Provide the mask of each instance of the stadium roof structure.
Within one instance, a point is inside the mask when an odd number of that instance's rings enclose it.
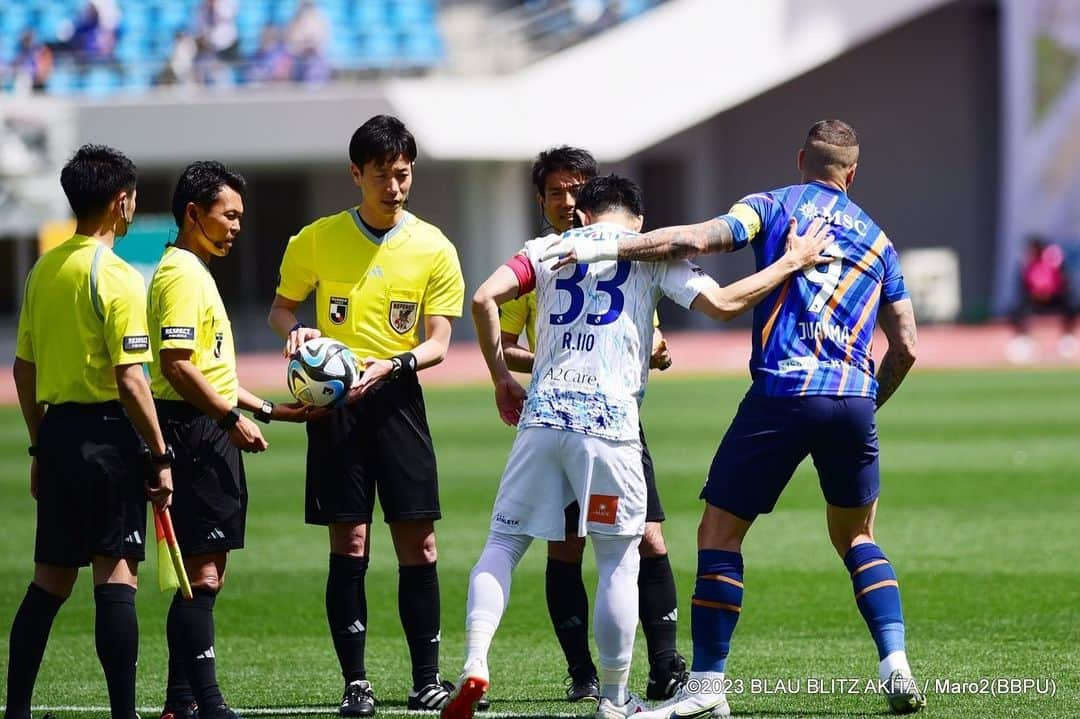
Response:
[[[256,164],[341,162],[348,136],[364,118],[386,111],[402,117],[418,137],[423,157],[440,160],[521,161],[531,159],[537,147],[566,142],[588,147],[603,161],[619,161],[809,71],[855,47],[951,0],[755,0],[750,3],[714,0],[672,0],[654,10],[508,75],[476,76],[436,75],[419,78],[398,78],[324,88],[271,88],[259,91],[174,93],[164,90],[147,96],[82,102],[76,109],[78,139],[123,145],[141,166],[175,164],[197,154]]]
[[[537,147],[557,141],[590,148],[599,159],[617,162],[825,63],[857,45],[941,5],[948,0],[890,0],[884,3],[861,0],[757,0],[745,2],[710,0],[676,0],[509,76],[463,80],[454,78],[403,79],[389,83],[387,92],[390,103],[410,125],[430,156],[442,159],[518,160],[531,158]]]

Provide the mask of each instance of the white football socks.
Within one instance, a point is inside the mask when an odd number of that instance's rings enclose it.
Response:
[[[638,585],[639,558],[638,547],[641,537],[606,537],[591,535],[599,577],[594,608],[594,631],[600,665],[601,696],[609,699],[617,706],[623,706],[628,698],[627,688],[638,617]]]
[[[483,661],[486,666],[488,651],[509,599],[512,571],[530,545],[532,538],[522,535],[514,535],[492,532],[479,559],[471,572],[468,592],[466,622],[466,667],[478,660]]]

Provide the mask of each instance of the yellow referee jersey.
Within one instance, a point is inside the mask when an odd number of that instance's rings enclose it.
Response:
[[[534,290],[524,295],[509,301],[500,306],[500,330],[511,334],[516,338],[520,336],[523,329],[526,333],[529,350],[535,353],[536,347],[536,328],[537,308],[536,291]],[[654,312],[653,327],[659,327],[659,315]]]
[[[461,317],[464,298],[464,283],[455,247],[440,230],[409,213],[380,239],[368,232],[355,208],[314,221],[289,240],[281,265],[277,295],[302,303],[314,289],[316,324],[322,335],[345,343],[360,357],[386,358],[414,349],[420,342],[421,317],[433,315]]]
[[[158,360],[161,349],[186,349],[192,351],[191,361],[217,393],[234,405],[237,401],[238,383],[233,337],[231,325],[215,281],[204,263],[193,253],[171,245],[166,250],[150,282],[147,304],[150,334],[154,357]],[[151,388],[155,398],[169,400],[184,400],[163,375],[159,360],[151,369]]]
[[[96,403],[118,399],[114,367],[149,362],[152,358],[146,324],[145,292],[141,275],[95,238],[75,235],[39,258],[27,280],[19,321],[16,356],[35,365],[37,401],[48,403]]]

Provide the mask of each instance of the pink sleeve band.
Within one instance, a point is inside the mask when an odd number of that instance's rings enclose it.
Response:
[[[528,258],[523,255],[517,254],[504,264],[515,274],[519,287],[517,296],[519,297],[526,294],[534,289],[536,280],[534,268]]]

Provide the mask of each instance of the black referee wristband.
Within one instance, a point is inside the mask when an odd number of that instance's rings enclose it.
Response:
[[[288,334],[290,334],[298,329],[306,327],[303,323],[298,321],[294,326],[292,326],[288,332]]]
[[[27,448],[28,456],[34,457],[38,457],[38,445],[32,445]]]
[[[253,418],[266,424],[270,423],[272,418],[272,414],[274,407],[274,403],[268,400],[264,400],[260,409],[253,413]]]
[[[404,374],[410,374],[415,375],[417,371],[417,361],[414,354],[410,352],[405,352],[391,358],[393,368],[390,375],[391,379],[396,379]]]
[[[217,425],[222,429],[227,431],[233,428],[237,424],[241,417],[241,416],[234,407],[220,419],[217,421]]]

